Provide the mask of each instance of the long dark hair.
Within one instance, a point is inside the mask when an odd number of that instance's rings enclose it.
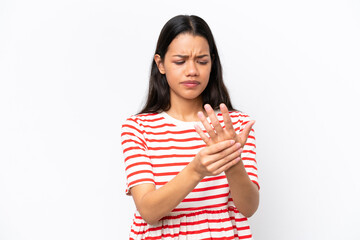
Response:
[[[220,60],[214,38],[208,24],[200,17],[193,15],[179,15],[172,18],[165,24],[160,33],[157,44],[155,54],[160,55],[161,59],[164,59],[169,46],[175,37],[183,33],[189,33],[195,36],[200,36],[205,38],[209,44],[210,54],[212,58],[212,66],[208,84],[200,96],[202,96],[203,104],[210,104],[215,109],[219,109],[220,103],[225,103],[229,110],[234,110],[232,106],[228,92],[223,81],[222,70]],[[153,59],[151,70],[147,100],[145,106],[139,113],[156,113],[169,110],[170,108],[170,91],[165,74],[161,74],[154,59]]]

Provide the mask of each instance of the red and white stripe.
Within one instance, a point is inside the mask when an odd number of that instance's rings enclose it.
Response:
[[[152,183],[158,188],[166,184],[186,166],[205,145],[202,140],[195,131],[193,122],[183,122],[175,119],[163,112],[158,114],[141,114],[128,118],[122,127],[122,143],[127,181],[126,193],[130,194],[131,187],[145,183]],[[226,176],[223,172],[221,175],[205,177],[187,197],[166,217],[162,219],[158,225],[154,226],[148,225],[137,212],[135,216],[130,235],[130,239],[251,239],[251,233],[247,220],[235,207],[232,201]],[[255,158],[256,150],[254,131],[252,129],[242,154],[242,160],[250,180],[258,185],[257,166]],[[246,115],[235,111],[230,113],[234,128],[238,132],[242,131],[245,125],[251,119]],[[223,124],[221,113],[218,113],[218,120]]]

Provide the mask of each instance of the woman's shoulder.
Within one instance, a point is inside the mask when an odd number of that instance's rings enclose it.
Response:
[[[229,111],[229,114],[232,120],[234,127],[236,130],[241,132],[250,121],[255,120],[246,113],[242,111],[234,110],[233,111]]]
[[[135,114],[130,116],[124,121],[123,125],[130,124],[144,125],[146,123],[156,122],[157,121],[163,119],[163,118],[160,113],[138,113],[140,114]]]
[[[229,114],[231,118],[235,118],[245,121],[252,120],[252,118],[247,113],[237,110],[231,110],[233,111],[229,111]]]

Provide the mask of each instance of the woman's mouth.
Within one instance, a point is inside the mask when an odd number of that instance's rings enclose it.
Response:
[[[188,80],[190,81],[185,81],[181,82],[181,84],[189,88],[193,88],[198,86],[200,83],[201,82],[196,81]]]

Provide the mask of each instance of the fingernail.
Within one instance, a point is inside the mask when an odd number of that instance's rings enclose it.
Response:
[[[230,140],[230,144],[232,145],[236,142],[234,140]]]
[[[240,143],[236,143],[236,145],[239,149],[241,146],[241,144]]]
[[[241,153],[243,152],[243,148],[241,148],[238,150],[240,154]]]

